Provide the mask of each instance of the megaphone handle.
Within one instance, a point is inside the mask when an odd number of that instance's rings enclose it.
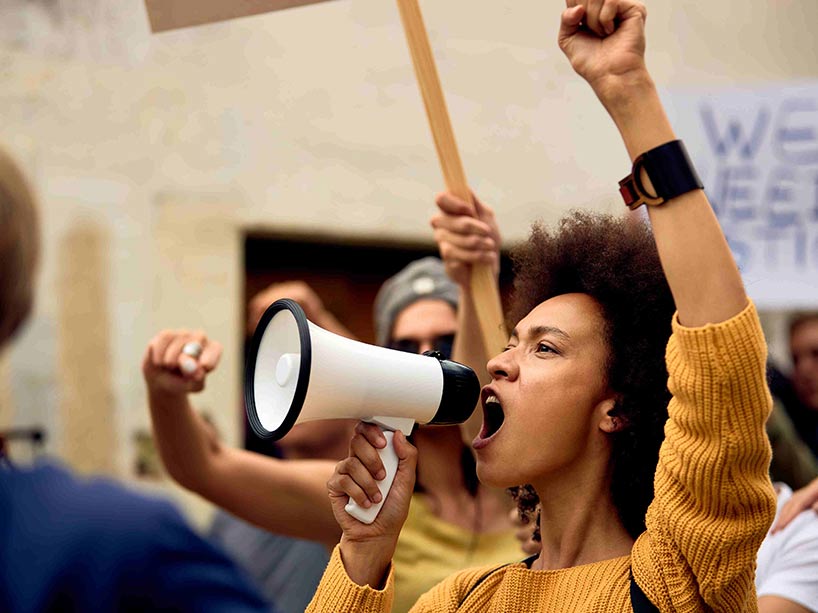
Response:
[[[397,469],[399,461],[395,451],[393,441],[394,435],[394,431],[388,430],[383,430],[383,434],[386,440],[386,446],[378,450],[381,459],[387,476],[382,480],[377,483],[382,497],[380,503],[374,503],[368,508],[363,508],[351,499],[345,507],[346,512],[363,523],[370,524],[374,522],[388,494],[393,482]]]

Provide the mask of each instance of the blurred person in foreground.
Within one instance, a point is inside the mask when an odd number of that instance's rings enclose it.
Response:
[[[167,502],[138,495],[106,479],[80,479],[58,464],[42,462],[30,468],[15,467],[9,460],[0,471],[0,611],[6,613],[143,611],[148,610],[206,612],[226,611],[257,612],[270,610],[247,578],[224,554],[194,533],[175,508]],[[15,163],[0,150],[0,349],[5,348],[30,314],[39,251],[39,233],[33,193]]]

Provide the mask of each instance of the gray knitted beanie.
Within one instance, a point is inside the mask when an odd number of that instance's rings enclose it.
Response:
[[[458,309],[459,287],[452,282],[446,274],[443,262],[438,258],[430,256],[414,261],[384,283],[376,296],[374,310],[376,340],[379,346],[385,346],[389,343],[394,321],[402,310],[421,299],[441,299]]]

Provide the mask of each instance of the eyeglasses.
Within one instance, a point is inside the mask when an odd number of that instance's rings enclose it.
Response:
[[[417,354],[420,353],[420,348],[424,341],[428,340],[431,345],[431,349],[440,353],[445,360],[451,358],[455,334],[449,334],[440,336],[430,339],[424,339],[420,340],[408,338],[402,339],[398,339],[390,341],[388,348],[404,352]]]

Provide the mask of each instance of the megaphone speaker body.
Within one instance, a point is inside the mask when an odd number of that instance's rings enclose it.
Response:
[[[474,409],[479,395],[479,382],[473,371],[464,365],[430,356],[411,354],[369,345],[331,333],[309,322],[298,304],[288,298],[274,302],[262,316],[251,343],[245,378],[245,403],[251,428],[262,438],[279,440],[296,424],[317,419],[353,418],[380,424],[389,444],[380,452],[388,475],[379,485],[385,500],[397,467],[397,459],[391,442],[394,429],[410,434],[414,423],[451,424],[464,422]],[[383,502],[366,509],[360,508],[351,501],[346,510],[365,523],[373,522]]]

